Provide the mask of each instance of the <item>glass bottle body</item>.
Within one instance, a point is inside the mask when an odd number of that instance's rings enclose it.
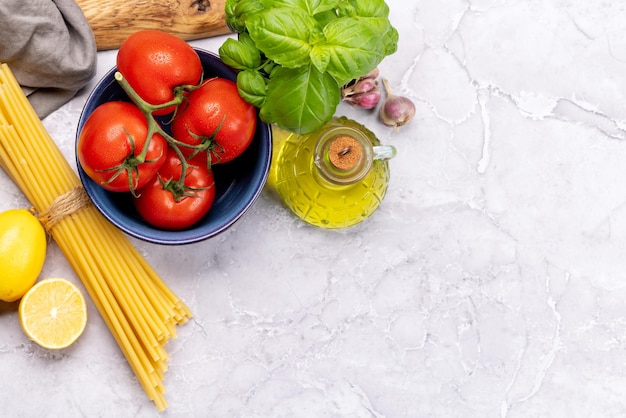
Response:
[[[369,130],[352,120],[343,117],[331,119],[320,131],[307,135],[288,134],[281,140],[279,134],[275,146],[274,159],[270,172],[269,184],[275,189],[283,203],[297,216],[309,224],[324,228],[342,228],[351,226],[361,222],[370,216],[380,205],[386,193],[389,180],[389,168],[387,160],[395,154],[393,147],[381,146],[378,140]],[[346,137],[355,138],[354,147],[363,147],[352,157],[359,157],[355,165],[346,169],[342,166],[338,167],[333,164],[328,145],[337,138]],[[346,148],[345,153],[355,152]]]

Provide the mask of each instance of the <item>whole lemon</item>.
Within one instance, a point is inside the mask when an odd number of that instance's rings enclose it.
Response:
[[[11,209],[0,213],[0,300],[11,302],[18,300],[33,286],[42,270],[45,259],[47,243],[45,230],[37,218],[26,209]]]

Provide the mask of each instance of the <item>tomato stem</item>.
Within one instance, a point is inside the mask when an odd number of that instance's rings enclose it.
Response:
[[[188,197],[198,197],[198,193],[204,190],[211,189],[209,188],[214,187],[214,183],[207,187],[202,187],[198,188],[189,186],[183,183],[181,184],[180,180],[175,181],[172,179],[165,180],[158,176],[159,183],[161,184],[162,189],[170,192],[174,198],[175,202],[179,202],[184,199]],[[181,176],[185,173],[181,172]]]
[[[207,163],[207,169],[211,170],[212,159],[215,158],[218,162],[221,158],[221,154],[225,151],[223,146],[216,141],[215,138],[222,127],[226,119],[225,114],[224,116],[212,134],[207,136],[203,135],[198,135],[193,132],[187,127],[188,134],[200,142],[197,146],[188,146],[189,148],[193,148],[194,150],[190,157],[191,158],[199,152],[204,151],[208,152]]]
[[[174,91],[174,99],[168,102],[157,105],[151,104],[146,101],[138,94],[133,89],[121,73],[117,71],[114,76],[116,80],[121,86],[130,98],[140,109],[145,114],[151,114],[155,111],[161,109],[173,106],[177,106],[183,102],[184,98],[184,91],[192,89],[196,86],[179,86]]]
[[[179,106],[185,99],[185,92],[196,88],[200,85],[187,85],[179,86],[174,89],[174,99],[168,102],[157,105],[150,104],[138,95],[119,71],[113,76],[135,105],[139,108],[146,118],[148,125],[148,130],[147,139],[141,153],[135,159],[143,163],[147,155],[151,138],[156,133],[160,134],[173,149],[181,161],[181,175],[178,181],[180,187],[184,187],[184,181],[188,166],[187,160],[179,147],[185,147],[199,150],[202,148],[183,143],[177,140],[165,131],[155,118],[153,112],[160,109],[175,106],[177,110]]]

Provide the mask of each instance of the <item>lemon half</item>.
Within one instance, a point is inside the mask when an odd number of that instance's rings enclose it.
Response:
[[[26,335],[37,344],[47,349],[61,349],[69,346],[76,341],[83,332],[87,321],[87,310],[85,300],[79,288],[71,282],[62,278],[48,278],[40,281],[27,291],[20,302],[19,311],[20,324]]]

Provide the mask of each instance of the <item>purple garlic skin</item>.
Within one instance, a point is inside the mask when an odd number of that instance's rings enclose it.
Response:
[[[378,77],[379,71],[377,67],[369,73],[349,83],[341,89],[341,93],[343,100],[354,106],[366,109],[373,109],[379,102],[381,94],[376,77]]]
[[[367,92],[352,95],[344,99],[347,103],[367,110],[375,108],[379,101],[381,97],[381,93],[378,87],[375,87],[374,89]]]
[[[366,78],[362,79],[359,79],[353,84],[348,85],[342,89],[342,95],[344,98],[349,97],[353,95],[365,93],[369,92],[377,88],[378,82],[373,79]]]
[[[380,108],[379,115],[381,120],[385,125],[397,128],[410,122],[413,117],[415,116],[416,110],[414,103],[408,98],[403,96],[397,96],[393,94],[388,84],[387,80],[383,78],[383,84],[387,93],[387,97]]]

